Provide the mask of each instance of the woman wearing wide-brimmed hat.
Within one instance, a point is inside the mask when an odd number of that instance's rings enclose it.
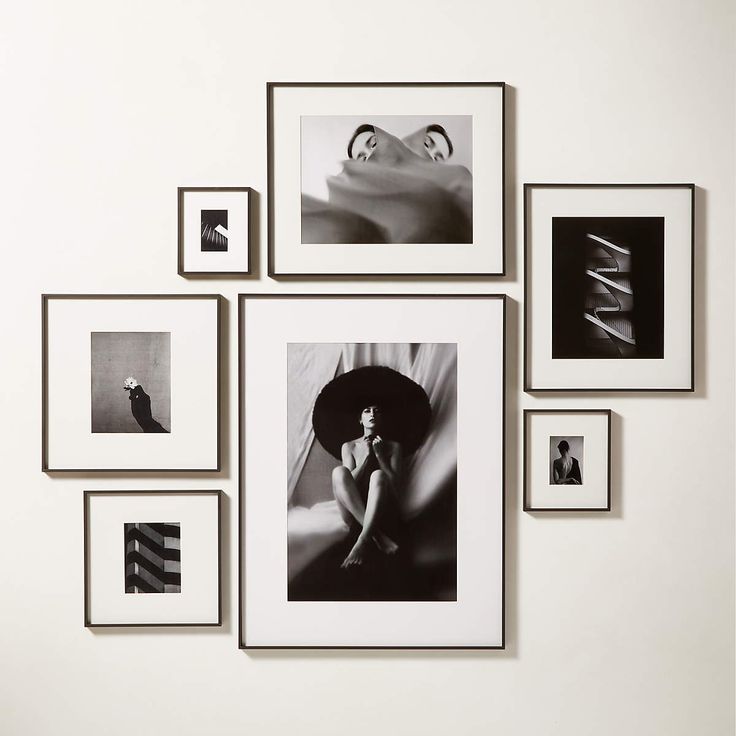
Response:
[[[316,401],[313,416],[315,433],[322,445],[342,462],[332,472],[332,489],[341,515],[349,526],[360,528],[357,539],[341,566],[346,568],[362,564],[374,548],[389,556],[397,551],[398,545],[390,532],[397,518],[402,482],[402,467],[404,458],[414,452],[421,443],[428,428],[431,412],[428,398],[421,386],[395,370],[379,366],[367,366],[338,376],[323,389]]]

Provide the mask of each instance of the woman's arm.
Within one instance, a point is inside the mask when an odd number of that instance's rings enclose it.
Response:
[[[388,477],[393,489],[397,490],[401,472],[402,456],[401,446],[398,443],[394,442],[389,445],[378,436],[373,442],[373,450],[377,460],[379,467]]]
[[[341,452],[343,466],[347,468],[351,473],[357,484],[360,481],[365,472],[371,453],[371,449],[368,445],[366,455],[358,466],[353,453],[351,443],[347,442],[342,445]]]

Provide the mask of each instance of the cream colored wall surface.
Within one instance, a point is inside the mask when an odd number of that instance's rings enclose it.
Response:
[[[726,736],[734,732],[734,97],[734,6],[726,0],[509,1],[336,2],[66,2],[6,2],[0,8],[0,237],[2,244],[2,509],[0,516],[0,733],[4,736],[155,734],[341,734],[484,734]],[[236,294],[240,291],[507,292],[510,296],[507,456],[507,650],[499,652],[242,652],[237,649],[237,553]],[[261,277],[248,280],[185,280],[176,275],[176,186],[249,185],[260,191],[261,224],[266,218],[265,82],[269,80],[503,80],[508,83],[509,169],[508,278],[500,280],[277,282],[264,277],[265,228],[261,227]],[[522,276],[521,187],[524,181],[696,182],[697,186],[697,391],[691,395],[560,395],[538,398],[520,393]],[[40,473],[40,294],[44,292],[214,292],[227,296],[230,343],[223,356],[229,378],[223,474],[166,477],[86,475],[51,477]],[[226,492],[224,540],[224,625],[221,630],[91,630],[82,628],[82,493],[83,489],[221,488]],[[611,407],[614,415],[613,512],[600,515],[534,516],[520,512],[520,410],[529,407]]]

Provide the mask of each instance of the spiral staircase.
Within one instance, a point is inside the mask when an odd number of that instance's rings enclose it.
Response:
[[[634,296],[631,283],[631,249],[600,235],[588,233],[586,237],[586,291],[584,316],[587,322],[586,344],[594,355],[610,357],[630,357],[636,353],[636,339],[632,316]]]

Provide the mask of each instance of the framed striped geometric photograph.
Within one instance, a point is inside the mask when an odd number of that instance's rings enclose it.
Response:
[[[84,623],[86,627],[123,626],[218,626],[222,623],[220,582],[221,572],[220,549],[222,491],[84,491]]]

